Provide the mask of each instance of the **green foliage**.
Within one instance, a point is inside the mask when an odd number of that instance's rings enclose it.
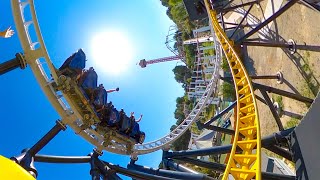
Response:
[[[172,6],[176,6],[177,4],[182,2],[182,0],[169,0],[169,5]]]
[[[175,141],[172,145],[172,149],[176,151],[183,150],[187,150],[188,148],[189,143],[191,135],[190,131],[188,129],[184,134]]]
[[[194,65],[195,57],[195,47],[196,49],[195,45],[189,44],[191,45],[186,45],[184,46],[185,54],[187,65],[189,69],[193,69]]]
[[[169,0],[161,0],[162,5],[166,7],[169,7]]]
[[[282,99],[282,96],[275,95],[275,102],[277,102],[279,104],[280,108],[280,110],[282,110],[284,106]]]
[[[172,131],[178,126],[176,125],[172,125],[170,129],[170,131]]]
[[[187,84],[187,79],[191,78],[191,73],[190,69],[187,66],[181,65],[177,66],[173,69],[173,70],[175,77],[175,79],[178,83]]]
[[[288,129],[294,127],[296,127],[300,122],[300,120],[295,118],[291,118],[286,124],[285,128]]]
[[[221,87],[223,88],[221,89],[223,94],[223,97],[226,99],[235,100],[236,96],[235,95],[235,90],[233,84],[227,83],[228,82],[223,82]]]
[[[176,100],[177,105],[180,105],[184,103],[184,100],[185,102],[184,96],[182,97],[178,97]]]
[[[230,72],[230,70],[227,59],[225,59],[227,58],[223,56],[222,58],[221,67],[223,70],[223,71],[228,72]]]
[[[206,56],[209,56],[217,54],[216,53],[214,48],[212,49],[207,49],[203,51]],[[212,42],[206,42],[202,43],[202,46],[205,47],[209,47],[214,45],[214,43]]]

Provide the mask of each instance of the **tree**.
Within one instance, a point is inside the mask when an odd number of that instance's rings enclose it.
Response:
[[[172,149],[176,151],[185,150],[189,149],[188,148],[189,143],[191,135],[190,130],[187,130],[184,134],[175,141],[172,145]]]
[[[173,69],[173,71],[175,75],[175,80],[179,83],[187,84],[187,79],[191,77],[191,73],[190,69],[187,66],[181,65],[177,66]]]
[[[170,131],[172,131],[178,126],[176,125],[172,125],[170,129]]]
[[[163,6],[168,7],[169,7],[169,0],[160,0]]]
[[[235,90],[233,84],[227,83],[228,82],[223,82],[222,87],[222,91],[224,98],[232,100],[232,101],[235,100],[236,96],[235,95]]]
[[[183,95],[182,97],[178,97],[176,100],[177,105],[179,105],[183,104],[185,100]]]
[[[183,111],[183,106],[182,108],[178,107],[177,107],[174,113],[174,115],[175,119],[180,120],[184,120],[185,118]]]

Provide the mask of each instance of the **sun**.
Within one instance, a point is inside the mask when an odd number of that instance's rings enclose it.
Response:
[[[93,61],[96,66],[98,67],[94,67],[100,69],[105,73],[115,75],[119,75],[126,72],[133,58],[132,52],[133,54],[132,46],[128,38],[125,34],[119,31],[107,31],[100,33],[96,34],[92,39],[91,44],[91,49]]]

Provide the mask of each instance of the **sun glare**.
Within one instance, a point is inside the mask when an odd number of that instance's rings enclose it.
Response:
[[[94,64],[100,69],[104,72],[108,74],[118,75],[126,72],[128,67],[133,59],[132,52],[133,54],[132,47],[128,39],[123,33],[115,31],[106,32],[100,33],[93,37],[91,44],[92,55]]]

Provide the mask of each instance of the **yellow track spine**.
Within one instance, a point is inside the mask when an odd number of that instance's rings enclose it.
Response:
[[[219,24],[216,13],[212,8],[208,0],[204,0],[210,21],[218,40],[220,43],[227,59],[232,74],[236,92],[237,102],[237,118],[235,126],[236,126],[234,139],[230,156],[223,178],[224,180],[228,179],[230,172],[235,179],[239,179],[248,180],[253,178],[260,180],[261,178],[261,144],[260,127],[257,106],[252,84],[247,72],[240,59],[233,47],[233,43],[226,35]],[[239,139],[239,133],[243,134],[245,138]]]

